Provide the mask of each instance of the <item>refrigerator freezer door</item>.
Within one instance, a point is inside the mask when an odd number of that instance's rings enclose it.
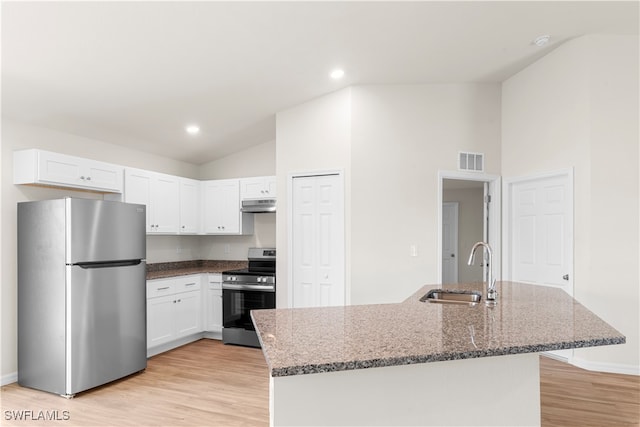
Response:
[[[142,370],[146,368],[146,309],[145,262],[136,265],[115,267],[85,268],[78,266],[66,266],[69,279],[68,290],[69,307],[67,323],[67,353],[70,357],[67,360],[66,394],[73,394],[117,379]]]
[[[145,206],[111,201],[66,198],[68,231],[67,242],[67,264],[82,262],[122,260],[129,259],[146,259],[146,238],[145,225],[146,219]]]

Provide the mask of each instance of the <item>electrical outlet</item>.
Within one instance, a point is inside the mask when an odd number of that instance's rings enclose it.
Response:
[[[229,254],[231,252],[230,248],[230,244],[225,244],[224,247],[224,252],[225,254]]]
[[[418,255],[418,248],[416,244],[412,244],[411,246],[410,244],[410,256],[413,257],[417,257]]]
[[[176,253],[178,254],[182,253],[182,247],[178,246],[177,248],[176,246]]]

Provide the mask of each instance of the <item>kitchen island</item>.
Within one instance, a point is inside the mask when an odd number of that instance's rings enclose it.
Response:
[[[538,352],[625,343],[625,337],[560,289],[499,281],[497,306],[421,302],[420,298],[438,285],[424,286],[402,303],[337,307],[263,310],[251,312],[270,371],[270,416],[272,425],[540,425]],[[483,291],[481,284],[455,285],[455,289]]]

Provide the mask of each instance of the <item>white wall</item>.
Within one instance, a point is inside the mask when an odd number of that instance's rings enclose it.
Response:
[[[486,173],[500,173],[500,86],[496,84],[445,85],[406,85],[356,86],[308,102],[277,115],[277,171],[279,191],[279,207],[277,239],[278,255],[279,306],[285,306],[287,300],[283,290],[288,271],[287,260],[286,199],[282,189],[289,173],[327,169],[345,169],[347,297],[354,304],[396,302],[404,299],[422,285],[436,282],[438,170],[456,170],[458,150],[466,150],[486,153]],[[418,257],[409,257],[409,246],[418,245]]]
[[[500,86],[496,84],[430,84],[426,85],[387,85],[354,87],[352,101],[352,150],[351,154],[352,200],[351,297],[354,304],[397,302],[403,300],[423,284],[436,283],[438,267],[437,253],[438,229],[438,170],[456,171],[459,151],[485,152],[485,173],[500,174]],[[410,246],[416,244],[418,249],[418,257],[410,257]]]
[[[575,187],[574,249],[575,269],[574,292],[577,300],[627,336],[626,345],[575,350],[576,362],[586,367],[640,373],[640,293],[638,263],[639,251],[637,239],[640,215],[638,204],[639,187],[638,182],[639,155],[638,59],[639,45],[637,36],[587,36],[568,42],[503,83],[502,115],[503,121],[502,144],[502,171],[505,178],[573,167]]]
[[[246,149],[217,160],[204,164],[199,167],[199,179],[205,180],[218,179],[236,178],[258,176],[267,176],[274,175],[276,170],[275,161],[276,163],[276,141],[272,140]]]
[[[278,250],[277,257],[277,271],[278,289],[276,302],[278,307],[286,307],[288,298],[287,288],[288,284],[288,203],[287,187],[289,174],[293,173],[337,169],[345,170],[345,189],[346,277],[346,289],[350,287],[349,278],[350,200],[351,196],[350,187],[351,103],[351,89],[347,88],[308,102],[277,114],[276,119],[276,169],[278,192],[278,205],[276,241]]]

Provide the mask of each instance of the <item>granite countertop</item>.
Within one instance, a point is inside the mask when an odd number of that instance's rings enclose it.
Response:
[[[231,261],[209,260],[196,260],[192,261],[168,262],[147,264],[147,280],[162,278],[173,277],[185,275],[207,273],[220,273],[227,270],[231,270],[247,268],[249,261]]]
[[[251,314],[271,373],[273,377],[463,359],[617,344],[625,344],[625,337],[563,291],[556,288],[509,282],[497,282],[498,304],[494,307],[488,307],[482,302],[476,305],[424,303],[419,300],[428,290],[444,286],[430,285],[422,287],[402,303],[318,308],[254,310]],[[482,284],[447,286],[443,288],[482,291]]]

